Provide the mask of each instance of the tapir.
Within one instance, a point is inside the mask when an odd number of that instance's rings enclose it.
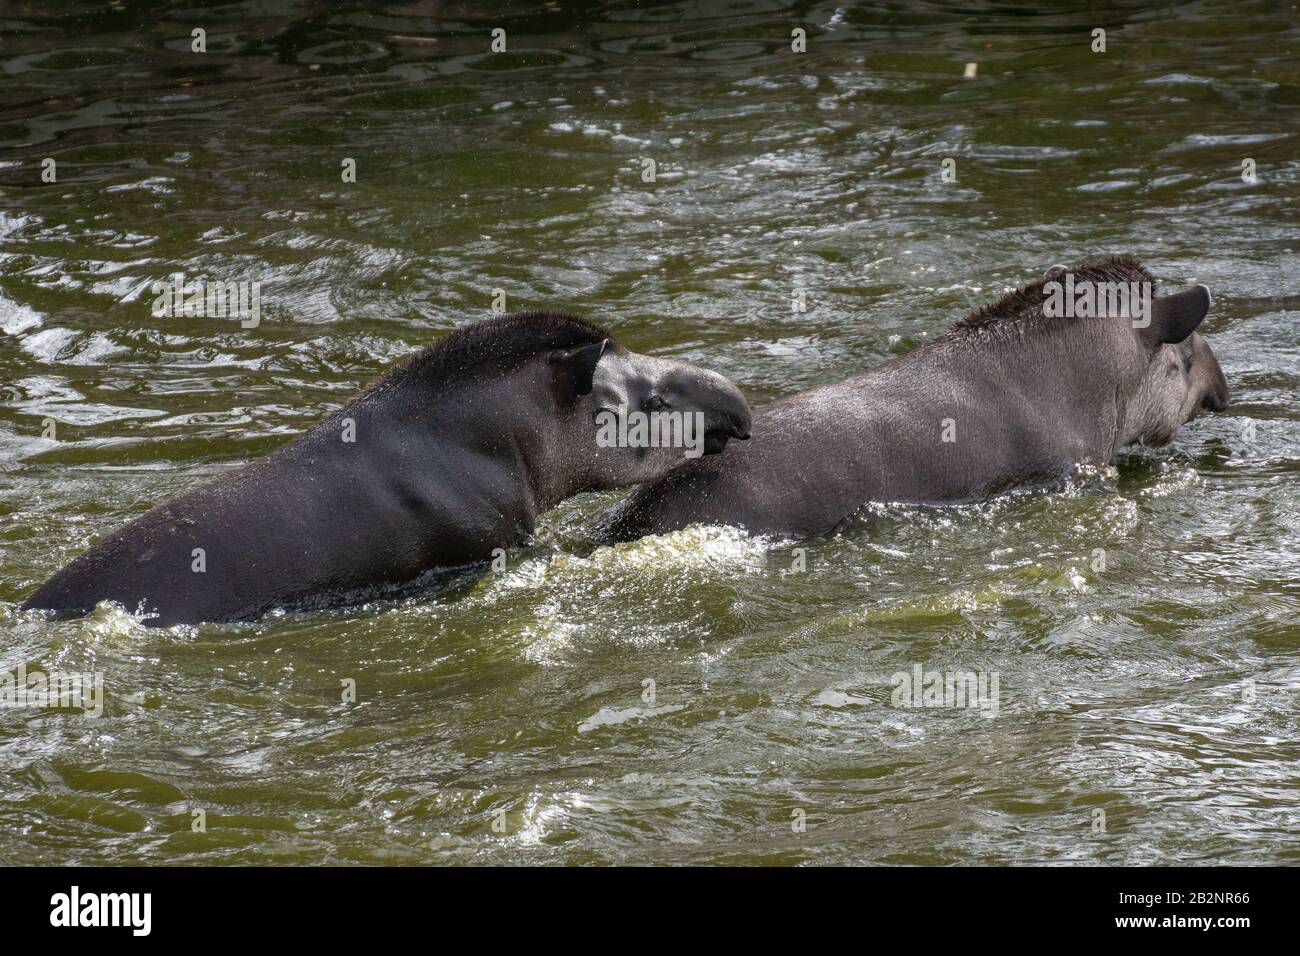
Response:
[[[794,394],[757,410],[751,440],[713,458],[698,460],[638,488],[601,519],[596,536],[604,542],[623,541],[699,523],[735,526],[753,533],[804,539],[835,532],[870,502],[936,504],[975,501],[1023,486],[1052,484],[1082,465],[1110,464],[1127,445],[1165,446],[1200,410],[1224,411],[1230,398],[1225,377],[1208,343],[1197,332],[1212,301],[1204,284],[1158,299],[1151,274],[1131,257],[1111,257],[1090,265],[1052,269],[1041,279],[973,312],[921,347],[850,378]]]
[[[54,574],[22,605],[77,617],[104,601],[116,602],[151,626],[252,619],[272,609],[349,603],[382,588],[413,582],[431,569],[474,564],[526,539],[540,514],[574,493],[651,481],[692,458],[690,448],[599,443],[597,417],[614,410],[674,410],[701,422],[700,456],[721,452],[731,438],[748,438],[751,411],[738,388],[719,374],[682,362],[630,352],[598,325],[563,312],[524,312],[459,329],[401,363],[351,401],[272,454],[155,507],[111,534]]]

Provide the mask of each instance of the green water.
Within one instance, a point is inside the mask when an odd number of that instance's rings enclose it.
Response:
[[[0,710],[0,860],[21,863],[1259,863],[1300,861],[1300,585],[1300,159],[1300,18],[1293,3],[1213,1],[1082,13],[996,4],[702,3],[330,5],[280,0],[226,4],[207,15],[173,3],[69,4],[9,2],[0,17],[0,666],[104,673],[106,713]],[[881,507],[861,527],[805,548],[706,527],[610,549],[591,546],[588,529],[618,493],[585,496],[556,509],[503,573],[462,576],[400,601],[230,625],[154,630],[107,606],[85,621],[52,623],[15,607],[51,571],[150,505],[274,449],[409,351],[489,312],[498,288],[511,308],[568,308],[608,325],[631,348],[703,363],[735,379],[755,405],[905,353],[970,308],[1059,264],[1103,253],[1134,253],[1171,287],[1202,280],[1216,296],[1205,330],[1234,391],[1230,411],[1193,422],[1167,451],[1138,453],[1068,490],[937,511]],[[151,316],[148,284],[178,270],[215,280],[262,282],[262,323]],[[894,707],[892,675],[914,669],[998,673],[999,710]],[[192,28],[207,29],[208,53],[189,52]],[[506,28],[507,52],[489,52],[492,28]],[[1107,53],[1090,52],[1093,28],[1107,29]],[[808,52],[790,52],[796,26],[808,30]],[[939,181],[947,157],[957,159],[957,183]],[[357,160],[357,182],[341,182],[343,159]],[[656,159],[657,182],[642,182],[642,159]]]

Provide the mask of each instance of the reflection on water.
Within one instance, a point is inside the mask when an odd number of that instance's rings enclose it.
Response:
[[[1298,423],[1300,31],[1289,3],[1027,11],[992,4],[666,3],[345,5],[271,0],[198,11],[180,4],[9,4],[0,29],[0,666],[105,672],[107,716],[0,711],[0,850],[17,862],[1273,862],[1297,860]],[[408,351],[488,312],[499,289],[511,308],[564,307],[593,316],[634,347],[708,364],[741,383],[756,404],[909,351],[963,312],[1057,263],[1118,251],[1138,255],[1170,285],[1203,280],[1216,294],[1207,333],[1233,387],[1233,408],[1188,426],[1170,451],[1142,452],[1067,490],[939,511],[876,507],[837,539],[797,544],[702,527],[614,548],[592,548],[585,531],[616,495],[587,496],[558,508],[502,575],[451,575],[416,595],[349,610],[155,632],[107,606],[83,622],[51,623],[14,609],[33,586],[90,542],[163,498],[277,447]],[[261,284],[261,323],[151,314],[150,284],[174,274]],[[1000,675],[999,711],[893,706],[891,680],[915,668]],[[807,53],[790,52],[793,28],[807,30]],[[957,182],[940,182],[942,159],[956,159]],[[207,833],[191,832],[194,808],[207,810]],[[1107,52],[1090,50],[1095,27],[1107,29]]]

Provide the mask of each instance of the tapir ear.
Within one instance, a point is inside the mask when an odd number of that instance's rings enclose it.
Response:
[[[608,343],[607,339],[596,343],[572,349],[553,351],[549,358],[556,384],[563,396],[571,400],[591,392],[596,367]]]
[[[1204,284],[1198,284],[1187,290],[1152,301],[1151,324],[1142,331],[1152,345],[1182,342],[1197,328],[1207,315],[1212,299],[1209,289]]]

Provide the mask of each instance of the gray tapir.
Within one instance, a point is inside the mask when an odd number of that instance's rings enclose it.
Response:
[[[755,533],[802,537],[833,532],[867,502],[943,503],[979,499],[1019,486],[1050,482],[1066,475],[1077,464],[1107,464],[1127,445],[1164,446],[1201,408],[1221,412],[1229,402],[1226,380],[1208,344],[1194,331],[1209,311],[1210,293],[1204,285],[1155,300],[1151,275],[1132,258],[1109,258],[1090,266],[1051,270],[1045,278],[967,316],[929,344],[849,379],[804,391],[763,407],[755,414],[752,440],[715,457],[690,464],[640,488],[601,521],[601,537],[610,542],[670,531],[695,522],[738,526]],[[1148,298],[1133,297],[1127,308],[1117,299],[1054,317],[1064,289],[1073,289],[1081,307],[1087,299],[1080,290],[1139,290],[1145,283]]]
[[[595,324],[561,313],[533,312],[486,321],[453,333],[399,365],[348,404],[269,456],[154,508],[111,535],[52,576],[22,606],[83,615],[104,599],[153,615],[150,625],[252,618],[272,608],[337,603],[380,586],[410,582],[429,569],[475,563],[526,538],[540,513],[575,493],[653,480],[688,459],[691,447],[620,447],[597,441],[597,416],[616,409],[681,411],[703,425],[699,453],[719,453],[730,438],[747,439],[751,414],[740,390],[716,373],[675,361],[631,353]]]

